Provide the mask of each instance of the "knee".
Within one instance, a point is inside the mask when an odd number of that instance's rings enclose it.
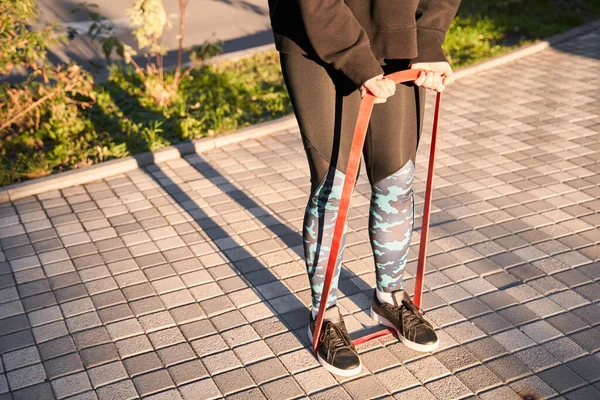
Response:
[[[382,195],[389,198],[397,198],[398,200],[411,196],[413,191],[413,181],[415,168],[413,160],[409,160],[398,170],[373,184],[373,195]]]
[[[337,169],[331,169],[321,180],[321,181],[313,191],[310,201],[324,208],[330,208],[339,204],[342,194],[345,175],[344,173]]]

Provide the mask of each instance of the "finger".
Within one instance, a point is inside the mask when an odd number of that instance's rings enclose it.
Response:
[[[445,76],[444,81],[443,79],[443,84],[447,86],[455,81],[455,79],[453,75],[449,75],[451,76]]]
[[[422,86],[425,81],[426,77],[426,73],[424,72],[420,72],[417,78],[414,82],[414,84],[418,86]]]
[[[424,86],[427,88],[433,88],[434,78],[434,74],[432,71],[428,71],[426,75],[427,75],[425,81],[423,85]]]
[[[435,73],[434,76],[434,88],[435,90],[439,90],[440,87],[443,86],[442,81],[443,78],[441,74],[439,73]]]
[[[386,98],[394,94],[387,80],[381,80],[377,82],[378,91],[377,96],[380,97]]]
[[[377,96],[383,98],[387,97],[387,90],[384,84],[380,81],[378,81],[377,83],[376,81],[377,92]]]
[[[381,87],[377,83],[373,83],[369,88],[369,89],[371,92],[376,98],[383,97],[383,95]]]
[[[396,83],[394,81],[390,80],[389,81],[388,83],[390,91],[390,96],[393,96],[396,92]]]
[[[392,96],[394,93],[394,87],[386,80],[384,81],[382,81],[382,86],[383,90],[385,93],[386,98]]]

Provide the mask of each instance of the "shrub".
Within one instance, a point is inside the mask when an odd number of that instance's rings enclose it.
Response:
[[[28,178],[42,176],[65,164],[76,166],[87,161],[84,142],[95,138],[79,135],[86,123],[79,115],[79,111],[92,105],[94,98],[92,76],[75,64],[53,64],[46,59],[48,50],[65,39],[52,25],[37,30],[32,27],[36,20],[38,10],[32,0],[1,0],[0,6],[0,75],[6,77],[12,74],[14,83],[3,82],[0,87],[0,184],[15,180],[24,175]],[[18,71],[25,77],[20,80],[15,75]]]

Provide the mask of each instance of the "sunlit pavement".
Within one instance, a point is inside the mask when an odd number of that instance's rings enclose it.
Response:
[[[434,353],[415,353],[391,337],[359,347],[365,371],[357,377],[340,379],[322,369],[309,350],[306,333],[309,288],[302,258],[301,225],[309,188],[308,168],[298,131],[284,132],[116,176],[110,179],[0,205],[0,399],[120,399],[283,398],[346,399],[385,398],[450,400],[454,398],[515,399],[530,393],[543,398],[600,399],[600,231],[600,31],[594,31],[557,47],[455,82],[445,94],[438,150],[424,307],[441,336],[441,348]],[[370,188],[363,171],[353,199],[340,288],[346,323],[354,337],[374,327],[368,313],[375,272],[366,228]],[[421,140],[415,184],[417,215],[421,215],[429,145],[427,133]],[[411,291],[421,223],[417,219],[406,287]],[[429,132],[432,108],[430,96],[424,131]]]

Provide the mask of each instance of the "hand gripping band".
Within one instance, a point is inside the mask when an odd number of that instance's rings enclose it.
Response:
[[[368,91],[361,101],[344,180],[341,198],[334,230],[319,309],[313,334],[313,350],[316,356],[326,306],[328,299],[337,259],[339,254],[343,233],[352,194],[358,171],[359,163],[375,99],[374,95]],[[438,92],[435,107],[431,143],[429,163],[419,251],[414,293],[414,302],[419,308],[421,305],[426,253],[431,204],[432,187],[437,134],[441,102],[441,93]],[[416,80],[421,71],[416,69],[400,71],[384,76],[398,83]],[[356,339],[352,343],[358,345],[383,336],[394,333],[392,329],[385,329]]]

